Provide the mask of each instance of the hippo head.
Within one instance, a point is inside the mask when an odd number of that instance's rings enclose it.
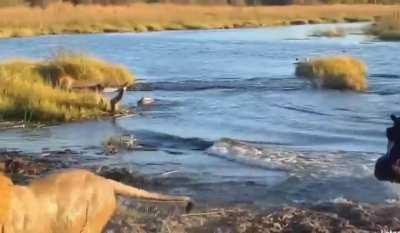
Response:
[[[400,180],[400,177],[396,177],[393,171],[392,167],[400,157],[400,118],[394,115],[390,115],[394,125],[386,129],[386,135],[388,140],[387,151],[386,155],[383,156],[378,159],[375,166],[375,176],[380,180],[386,180],[391,181]]]
[[[396,117],[395,115],[391,115],[391,118],[393,122],[393,126],[389,128],[387,128],[386,133],[387,138],[389,143],[394,145],[400,142],[400,118]]]

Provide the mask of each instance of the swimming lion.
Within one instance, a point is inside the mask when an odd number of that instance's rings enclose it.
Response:
[[[190,198],[182,196],[171,196],[148,192],[144,190],[125,185],[115,181],[98,176],[90,172],[83,170],[68,170],[33,181],[29,186],[24,186],[14,185],[9,178],[0,173],[0,233],[100,233],[113,214],[116,207],[116,195],[120,195],[128,197],[166,202],[176,202],[185,204],[187,209],[192,207]]]

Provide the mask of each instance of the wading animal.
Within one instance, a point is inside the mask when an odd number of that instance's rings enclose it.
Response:
[[[150,106],[155,104],[155,99],[150,97],[145,97],[141,98],[137,103],[138,108],[139,107],[143,107]]]
[[[400,119],[394,115],[390,115],[393,122],[393,126],[386,129],[386,134],[388,141],[387,150],[386,154],[378,159],[375,165],[375,175],[377,179],[387,181],[396,182],[400,182]]]
[[[118,109],[118,103],[122,100],[123,96],[127,89],[127,84],[124,84],[118,91],[117,95],[113,98],[110,101],[110,109],[111,113],[115,113]]]
[[[40,179],[34,181],[28,186],[24,186],[14,185],[11,180],[2,174],[0,174],[0,233],[100,233],[113,214],[116,207],[116,196],[119,195],[141,199],[151,200],[163,202],[174,202],[184,204],[188,211],[192,205],[190,198],[182,196],[171,196],[148,192],[144,190],[125,185],[115,181],[98,176],[90,172],[83,170],[69,170]]]

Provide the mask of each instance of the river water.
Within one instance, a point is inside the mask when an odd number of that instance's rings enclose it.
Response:
[[[137,91],[129,92],[124,101],[126,106],[135,107],[138,100],[143,96],[156,98],[157,105],[148,109],[139,109],[136,116],[117,120],[76,123],[34,130],[16,130],[0,132],[0,148],[17,148],[24,151],[40,152],[45,148],[57,149],[64,148],[86,149],[88,154],[95,155],[97,147],[110,136],[128,134],[136,136],[141,144],[150,146],[155,150],[125,152],[113,159],[113,163],[131,167],[145,174],[156,177],[165,172],[173,171],[168,176],[180,177],[183,182],[171,185],[170,192],[188,194],[204,202],[217,203],[255,203],[271,206],[343,199],[365,202],[378,203],[397,199],[399,189],[394,185],[376,181],[373,175],[374,160],[384,153],[386,145],[385,130],[390,124],[389,115],[398,112],[400,80],[399,43],[380,42],[359,33],[362,24],[340,24],[350,32],[345,38],[318,38],[309,36],[315,29],[325,29],[339,25],[312,25],[256,29],[162,32],[135,34],[73,35],[0,40],[0,61],[18,58],[45,59],[59,49],[71,50],[95,56],[110,62],[121,64],[136,74],[140,84]],[[314,89],[310,84],[294,77],[294,63],[296,58],[318,57],[328,55],[349,55],[364,60],[368,67],[369,90],[365,93]]]

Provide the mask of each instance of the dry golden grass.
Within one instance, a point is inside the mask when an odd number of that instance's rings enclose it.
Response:
[[[300,23],[317,23],[347,21],[371,20],[376,16],[390,15],[396,9],[400,10],[400,6],[386,5],[341,5],[287,6],[246,7],[220,6],[179,5],[167,4],[136,4],[124,6],[79,5],[75,7],[68,4],[54,4],[45,9],[24,7],[24,6],[4,8],[0,8],[0,37],[16,37],[68,33],[91,33],[114,32],[134,32],[168,30],[249,27],[295,24]]]
[[[87,86],[100,84],[106,87],[119,87],[125,85],[132,85],[134,81],[134,77],[124,67],[108,64],[97,59],[81,55],[67,54],[60,54],[45,63],[36,65],[41,75],[52,83],[55,83],[54,79],[67,75],[81,83],[80,86]]]
[[[364,91],[368,89],[367,76],[367,71],[366,67],[362,62],[350,57],[333,57],[331,58],[322,58],[298,63],[296,70],[296,75],[307,79],[313,82],[317,86],[323,88],[345,90]]]
[[[107,100],[99,94],[92,92],[72,92],[58,88],[53,86],[53,79],[57,78],[58,73],[53,71],[59,69],[62,65],[65,72],[70,73],[72,77],[78,80],[85,80],[90,82],[115,83],[120,83],[121,79],[126,78],[124,71],[115,71],[116,68],[91,58],[77,57],[69,58],[65,57],[41,63],[25,61],[16,61],[3,64],[0,65],[0,120],[19,120],[49,122],[65,122],[86,119],[90,119],[105,115],[109,109],[109,104]],[[114,76],[109,78],[101,73],[107,73],[116,74],[122,72],[124,76]],[[89,76],[90,74],[99,75],[103,78],[100,80],[96,77]],[[134,78],[130,75],[131,84]],[[78,59],[80,63],[73,63]]]

